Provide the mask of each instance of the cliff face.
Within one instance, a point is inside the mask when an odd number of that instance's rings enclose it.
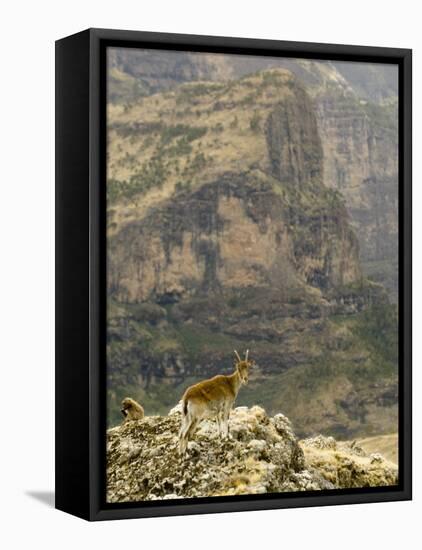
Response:
[[[216,56],[204,54],[197,54],[186,52],[179,52],[125,48],[109,48],[108,59],[109,83],[109,96],[110,100],[117,103],[135,101],[141,97],[172,88],[185,82],[207,80],[227,80],[233,76],[233,71],[224,56]]]
[[[188,382],[229,371],[233,349],[250,349],[259,366],[243,399],[265,405],[272,412],[278,408],[280,399],[286,401],[302,436],[320,428],[344,436],[379,429],[384,405],[364,401],[355,406],[355,395],[379,379],[394,387],[396,370],[392,360],[380,361],[379,351],[386,342],[372,342],[368,328],[388,315],[392,322],[383,333],[388,340],[395,322],[382,287],[365,279],[360,267],[358,242],[341,195],[324,184],[325,168],[324,149],[314,103],[290,71],[273,70],[227,83],[206,82],[186,84],[161,94],[145,97],[127,106],[109,105],[108,222],[108,370],[110,419],[115,419],[119,401],[127,392],[140,400],[150,412],[160,413],[180,395]],[[393,395],[390,414],[382,430],[394,430],[396,405]],[[313,413],[304,415],[301,405],[304,401]],[[344,389],[337,396],[339,383]]]
[[[177,451],[177,433],[180,426],[180,413],[175,409],[169,416],[157,417],[147,417],[109,430],[107,436],[107,502],[119,502],[216,496],[311,491],[394,485],[398,483],[397,466],[377,454],[370,455],[354,444],[338,443],[332,438],[317,437],[301,442],[295,436],[289,419],[281,413],[269,418],[262,408],[256,407],[239,407],[232,411],[230,421],[232,438],[223,442],[217,435],[215,423],[211,421],[203,421],[193,439],[188,445],[188,458],[181,458]]]
[[[398,255],[398,124],[395,104],[380,106],[372,106],[351,96],[333,93],[321,95],[316,99],[318,123],[324,150],[324,180],[327,185],[340,191],[344,197],[350,214],[352,225],[358,236],[364,272],[385,285],[393,301],[397,301],[398,283],[397,259]]]
[[[360,246],[363,272],[373,280],[384,284],[392,301],[397,302],[398,282],[397,270],[398,226],[397,206],[398,200],[398,111],[397,107],[398,75],[395,66],[363,63],[326,62],[284,58],[268,58],[248,56],[206,55],[167,52],[118,49],[112,52],[110,63],[111,78],[110,99],[117,102],[121,99],[134,101],[140,96],[166,89],[170,89],[184,82],[203,80],[218,82],[242,77],[274,67],[286,69],[295,75],[305,86],[312,99],[324,158],[323,177],[326,185],[341,192]],[[299,99],[291,104],[292,109],[300,103]],[[290,109],[288,99],[283,106]]]
[[[200,145],[193,139],[189,148],[177,155],[177,163],[185,162],[181,180],[171,187],[172,181],[181,171],[174,168],[174,145],[162,146],[163,136],[170,126],[164,127],[157,121],[157,130],[149,131],[149,138],[158,142],[155,155],[162,171],[158,185],[163,191],[154,198],[155,189],[151,190],[148,210],[133,209],[133,220],[120,220],[114,211],[111,217],[113,227],[109,247],[109,286],[111,295],[122,302],[137,302],[151,298],[159,302],[175,301],[200,292],[221,289],[239,289],[254,286],[278,289],[310,285],[318,289],[348,284],[360,280],[360,271],[357,241],[349,227],[347,213],[340,200],[323,186],[323,153],[315,116],[310,99],[288,72],[267,73],[267,80],[254,78],[261,90],[254,104],[256,108],[250,120],[245,120],[243,105],[253,81],[247,80],[237,85],[237,102],[228,85],[196,101],[200,117],[206,108],[207,126],[185,124],[185,116],[178,116],[179,124],[169,128],[175,133],[181,128],[182,141],[184,134],[202,133]],[[183,97],[182,93],[171,96],[165,111],[171,111]],[[207,137],[213,127],[223,136],[224,148],[212,137]],[[226,132],[221,120],[232,119],[230,131]],[[253,138],[255,149],[248,149],[244,144]],[[188,189],[184,188],[183,179],[190,179]],[[214,160],[210,154],[214,149],[219,158]]]
[[[258,287],[274,293],[302,287],[305,294],[312,291],[307,286],[320,290],[357,281],[360,276],[357,243],[348,225],[346,213],[341,207],[333,211],[324,219],[323,209],[310,215],[305,210],[297,212],[298,206],[289,208],[274,188],[275,183],[260,173],[236,173],[226,172],[214,181],[201,185],[198,189],[188,193],[182,193],[154,207],[141,219],[128,223],[111,240],[109,250],[109,276],[110,294],[118,301],[129,303],[153,300],[159,304],[174,303],[211,292],[233,292],[252,287]]]

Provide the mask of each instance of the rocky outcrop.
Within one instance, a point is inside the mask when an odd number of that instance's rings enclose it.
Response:
[[[262,408],[255,406],[251,408],[239,407],[232,411],[230,419],[231,439],[223,441],[217,436],[215,422],[203,421],[188,446],[188,455],[182,459],[177,452],[177,434],[180,427],[180,413],[177,408],[165,417],[149,417],[107,430],[107,502],[116,502],[250,494],[275,493],[298,491],[315,491],[326,489],[393,485],[398,483],[397,466],[376,455],[367,456],[359,447],[338,443],[332,438],[319,437],[302,442],[296,438],[289,420],[282,413],[269,418]]]
[[[272,110],[267,119],[266,130],[268,153],[271,164],[271,169],[273,176],[285,185],[299,189],[314,185],[320,185],[322,180],[323,160],[323,152],[312,103],[303,88],[297,87],[295,95],[289,96]]]
[[[324,182],[329,186],[341,192],[344,197],[351,218],[351,222],[357,234],[364,271],[387,287],[392,298],[397,301],[398,275],[397,265],[398,251],[398,125],[397,110],[392,106],[370,106],[350,94],[332,92],[319,95],[316,99],[318,125],[324,152]]]
[[[391,462],[379,453],[367,453],[355,442],[338,442],[332,437],[317,436],[301,441],[301,447],[304,452],[306,466],[313,471],[317,471],[328,482],[339,488],[377,487],[387,485],[398,485],[398,471],[397,464]]]

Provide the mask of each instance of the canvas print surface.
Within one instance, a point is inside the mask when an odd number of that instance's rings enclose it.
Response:
[[[107,499],[109,503],[387,486],[398,484],[398,69],[393,65],[121,48],[107,48]]]

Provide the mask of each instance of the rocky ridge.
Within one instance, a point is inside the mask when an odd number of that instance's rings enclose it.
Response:
[[[367,455],[358,445],[338,442],[332,438],[319,436],[299,442],[288,418],[281,413],[270,418],[260,406],[248,407],[238,407],[232,411],[230,419],[231,438],[223,441],[217,436],[215,422],[203,420],[188,447],[188,455],[184,458],[179,457],[177,452],[178,432],[180,425],[180,412],[178,406],[166,416],[148,417],[107,430],[107,502],[121,502],[166,499],[325,490],[330,489],[394,485],[398,483],[398,467],[377,454]]]

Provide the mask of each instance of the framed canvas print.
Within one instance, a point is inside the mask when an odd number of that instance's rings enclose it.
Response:
[[[402,500],[411,499],[411,50],[91,29],[56,42],[56,210],[57,214],[56,445],[56,508],[90,520]]]

